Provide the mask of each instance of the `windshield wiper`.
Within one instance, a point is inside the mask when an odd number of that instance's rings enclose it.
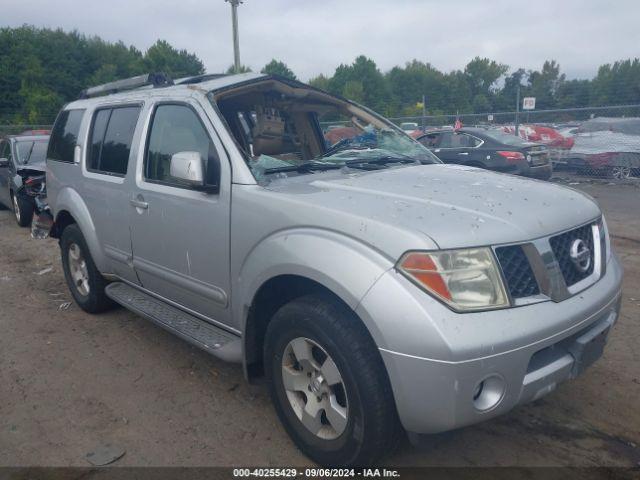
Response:
[[[387,164],[396,163],[402,163],[407,164],[412,163],[417,164],[418,160],[408,156],[380,156],[378,157],[347,160],[344,164],[351,168],[358,168],[358,165],[378,165],[382,166]]]
[[[306,162],[301,164],[288,166],[268,168],[264,169],[263,174],[268,174],[285,172],[309,173],[315,171],[323,171],[336,169],[340,169],[344,165],[338,164],[327,163],[321,162]]]
[[[412,163],[416,164],[420,162],[410,156],[396,156],[386,155],[368,158],[353,159],[342,162],[333,163],[313,161],[307,162],[297,165],[267,168],[263,170],[263,174],[284,173],[288,172],[309,173],[316,171],[323,171],[340,169],[346,167],[357,169],[381,169],[386,168],[387,164],[396,163],[402,163],[407,164]]]

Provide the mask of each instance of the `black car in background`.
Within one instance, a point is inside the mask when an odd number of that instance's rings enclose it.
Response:
[[[547,148],[543,145],[524,141],[519,137],[505,133],[495,129],[473,128],[464,127],[456,130],[431,130],[415,139],[428,148],[445,163],[452,163],[479,167],[496,171],[544,179],[550,179],[552,172],[552,166]]]
[[[35,194],[37,190],[43,187],[46,168],[46,157],[49,135],[35,135],[30,132],[25,132],[29,134],[7,137],[0,140],[0,204],[13,210],[17,223],[25,228],[31,224],[35,205]]]

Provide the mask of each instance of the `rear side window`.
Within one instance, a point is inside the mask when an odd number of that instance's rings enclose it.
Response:
[[[434,134],[428,134],[421,137],[420,137],[418,141],[422,144],[428,148],[433,148],[437,147],[441,135],[437,133],[432,133]]]
[[[460,132],[448,132],[443,134],[442,140],[439,145],[440,148],[465,148],[474,147],[480,144],[480,141],[476,138],[464,133]]]
[[[48,146],[47,157],[50,160],[72,163],[74,162],[74,151],[77,141],[81,122],[85,110],[81,109],[63,110],[58,116],[54,125]]]
[[[127,170],[133,136],[140,112],[140,107],[136,106],[109,108],[97,110],[94,115],[91,129],[90,142],[87,161],[87,170],[119,176],[124,176]]]

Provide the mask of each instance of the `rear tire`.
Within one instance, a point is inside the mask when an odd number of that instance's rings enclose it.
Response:
[[[96,267],[81,231],[75,223],[66,227],[63,232],[60,241],[62,264],[66,282],[76,302],[81,309],[89,313],[99,313],[111,309],[114,305],[113,301],[106,296],[105,289],[108,283]]]
[[[264,363],[270,392],[276,411],[288,433],[300,450],[322,466],[364,467],[372,464],[393,450],[401,431],[391,388],[381,356],[364,326],[349,308],[327,295],[309,295],[294,300],[277,311],[267,329],[265,342]],[[305,360],[300,345],[309,345],[306,351],[311,353],[310,360]],[[304,412],[317,412],[311,416]]]
[[[631,177],[632,170],[630,167],[620,166],[612,166],[614,167],[609,167],[608,172],[608,177],[619,180],[625,180]]]
[[[17,223],[20,227],[29,227],[31,224],[34,210],[34,206],[30,199],[26,198],[22,195],[20,193],[16,194],[12,193],[11,195],[13,211],[14,211],[14,217]]]

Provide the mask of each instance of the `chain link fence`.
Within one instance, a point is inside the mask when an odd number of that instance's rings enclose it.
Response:
[[[606,106],[542,110],[477,113],[454,113],[434,115],[399,117],[389,119],[398,125],[405,123],[414,123],[421,128],[439,128],[445,126],[453,126],[457,118],[466,126],[495,126],[514,125],[516,121],[520,124],[546,124],[558,126],[577,124],[598,117],[619,118],[640,117],[640,104],[633,104],[629,105]]]
[[[53,125],[47,124],[25,124],[21,125],[9,124],[0,124],[0,138],[12,135],[29,134],[27,133],[50,131]]]
[[[546,144],[550,152],[551,158],[557,170],[566,169],[581,175],[595,177],[619,179],[640,178],[640,104],[588,107],[580,108],[501,112],[445,114],[390,118],[394,123],[416,136],[421,132],[437,128],[452,128],[458,119],[465,127],[497,128],[507,133],[516,134],[516,128],[520,136],[526,140]]]
[[[581,108],[479,113],[466,113],[400,117],[390,118],[394,123],[416,136],[422,132],[437,128],[453,128],[457,118],[465,127],[497,128],[514,135],[518,124],[518,133],[523,139],[547,144],[556,169],[594,177],[620,179],[640,178],[640,104],[589,107]],[[52,124],[0,124],[0,137],[51,130]],[[321,124],[326,131],[340,122],[330,122]]]

